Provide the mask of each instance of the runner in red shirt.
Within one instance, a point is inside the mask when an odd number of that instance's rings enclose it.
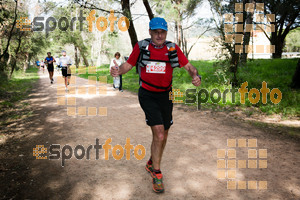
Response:
[[[172,89],[172,75],[174,67],[184,67],[189,73],[192,78],[192,84],[198,87],[201,83],[201,77],[195,67],[191,65],[178,46],[166,40],[168,28],[167,27],[167,22],[162,18],[152,18],[149,24],[149,33],[152,39],[148,39],[138,42],[135,46],[128,60],[119,67],[117,66],[111,68],[111,75],[115,77],[126,73],[135,66],[138,67],[138,70],[140,78],[140,86],[138,95],[140,104],[146,116],[146,122],[151,128],[153,136],[151,147],[151,156],[146,165],[146,169],[151,175],[153,179],[153,190],[156,192],[164,192],[163,177],[160,168],[160,164],[162,156],[166,143],[170,126],[173,124],[172,115],[173,105],[172,100],[169,100],[169,93]]]

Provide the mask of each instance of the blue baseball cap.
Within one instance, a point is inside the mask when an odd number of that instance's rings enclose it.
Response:
[[[168,31],[168,28],[167,23],[164,18],[156,17],[154,19],[153,17],[149,23],[149,28],[152,30],[158,29],[162,29]]]

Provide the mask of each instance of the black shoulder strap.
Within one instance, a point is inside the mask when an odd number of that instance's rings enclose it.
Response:
[[[149,38],[142,40],[138,42],[139,48],[142,49],[140,48],[145,49],[150,43],[151,39]]]
[[[142,66],[140,65],[145,65],[145,63],[143,63],[143,59],[144,61],[146,56],[146,58],[150,58],[150,53],[147,48],[147,46],[149,46],[151,39],[149,38],[142,40],[138,42],[138,46],[139,46],[140,53],[137,60],[136,67],[136,73],[140,74],[139,73],[139,68]]]
[[[176,44],[168,41],[168,43],[166,43],[166,45],[168,49],[168,55],[171,65],[172,68],[180,67],[179,60],[178,61],[178,56],[176,48]],[[170,51],[170,48],[174,48],[175,50]]]
[[[165,45],[166,43],[167,47],[170,43],[171,44],[173,43],[170,41],[166,41]]]

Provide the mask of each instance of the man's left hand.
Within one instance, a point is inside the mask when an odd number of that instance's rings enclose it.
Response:
[[[194,76],[192,82],[193,85],[196,86],[200,86],[201,82],[200,77],[196,76]]]

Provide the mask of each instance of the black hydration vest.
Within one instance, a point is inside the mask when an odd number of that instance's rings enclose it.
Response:
[[[150,86],[154,87],[158,89],[167,89],[171,87],[172,81],[171,82],[168,87],[162,87],[151,84],[141,79],[141,73],[140,75],[141,69],[139,68],[144,67],[148,65],[149,61],[163,62],[170,63],[172,68],[180,67],[178,60],[177,50],[175,48],[175,43],[169,42],[171,41],[166,41],[165,45],[167,46],[168,50],[172,47],[176,50],[170,51],[168,51],[168,53],[169,61],[162,60],[150,59],[150,52],[148,49],[151,39],[149,38],[143,40],[138,42],[140,52],[136,66],[136,70],[139,75],[140,84],[141,86],[141,82],[143,82]]]

